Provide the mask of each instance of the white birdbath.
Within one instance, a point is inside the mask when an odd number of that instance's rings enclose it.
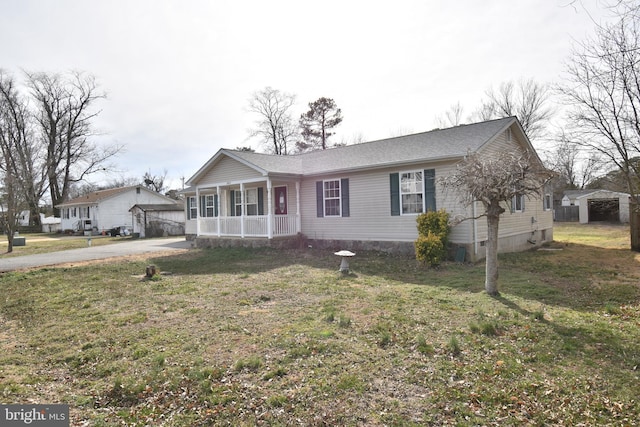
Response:
[[[346,250],[342,250],[333,254],[341,257],[341,262],[339,271],[345,274],[349,273],[349,264],[348,259],[351,257],[355,256],[355,253]]]

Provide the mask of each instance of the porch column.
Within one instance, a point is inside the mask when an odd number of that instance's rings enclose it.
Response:
[[[268,239],[273,239],[273,227],[272,220],[273,222],[272,201],[272,193],[271,195],[272,187],[272,183],[269,176],[267,179],[267,234]]]
[[[296,233],[300,233],[301,231],[301,226],[300,205],[300,182],[296,180],[296,229]]]
[[[215,209],[217,209],[218,214],[216,218],[217,224],[217,236],[221,238],[221,223],[220,218],[222,214],[221,207],[221,197],[219,184],[216,188],[217,201]]]
[[[245,202],[245,196],[244,183],[240,182],[241,202],[241,213],[240,217],[241,225],[240,229],[241,233],[241,238],[244,238],[244,218],[246,209]]]
[[[200,236],[200,205],[200,197],[199,186],[196,186],[196,198],[195,202],[196,206],[196,236]]]

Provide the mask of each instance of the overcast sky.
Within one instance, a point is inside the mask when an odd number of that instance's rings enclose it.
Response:
[[[454,0],[378,1],[180,0],[0,0],[0,66],[21,80],[21,70],[56,72],[78,70],[92,73],[108,96],[98,104],[101,112],[94,125],[103,135],[96,142],[123,145],[127,148],[117,159],[121,177],[141,177],[146,171],[159,175],[165,170],[173,187],[179,187],[181,177],[187,179],[220,148],[252,147],[263,152],[258,142],[246,138],[255,118],[246,109],[252,93],[267,86],[296,95],[295,118],[308,109],[308,103],[322,97],[333,98],[343,114],[343,123],[336,129],[335,142],[362,138],[366,141],[433,129],[439,116],[459,101],[468,114],[477,107],[487,88],[505,81],[532,78],[542,83],[558,82],[573,44],[593,33],[593,20],[600,23],[608,16],[601,1],[587,0],[575,4],[570,0]]]

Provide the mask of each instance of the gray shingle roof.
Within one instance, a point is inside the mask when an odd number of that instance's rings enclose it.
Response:
[[[471,152],[475,152],[513,122],[515,117],[501,119],[466,125],[380,140],[290,156],[279,156],[247,152],[231,152],[236,156],[268,172],[279,173],[312,174],[346,170],[380,167],[419,160],[434,160],[461,157]]]
[[[330,173],[348,170],[369,169],[415,162],[461,158],[467,154],[476,152],[484,145],[512,124],[518,120],[514,117],[493,120],[403,136],[384,139],[363,143],[294,155],[283,156],[222,149],[187,182],[193,185],[218,155],[224,154],[243,162],[267,175],[277,174],[309,175]]]

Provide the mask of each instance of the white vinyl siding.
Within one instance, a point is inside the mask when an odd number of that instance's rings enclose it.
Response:
[[[302,232],[311,239],[401,241],[406,242],[413,241],[417,238],[416,215],[410,215],[390,216],[390,191],[389,174],[398,173],[398,169],[381,169],[374,171],[366,171],[347,175],[324,178],[325,180],[349,178],[349,191],[350,217],[332,218],[330,222],[317,217],[314,200],[316,195],[316,179],[308,179],[303,181],[300,187]],[[444,198],[440,184],[436,179],[436,196],[440,207],[457,213],[466,212],[457,198]],[[439,166],[431,164],[417,165],[416,170],[435,169],[436,176],[442,176],[443,170],[450,170],[450,165],[443,169]],[[466,221],[455,229],[464,229],[468,227]]]
[[[262,175],[257,171],[233,159],[224,156],[198,183],[199,186],[205,185],[232,182],[237,182],[254,178],[262,178]]]

